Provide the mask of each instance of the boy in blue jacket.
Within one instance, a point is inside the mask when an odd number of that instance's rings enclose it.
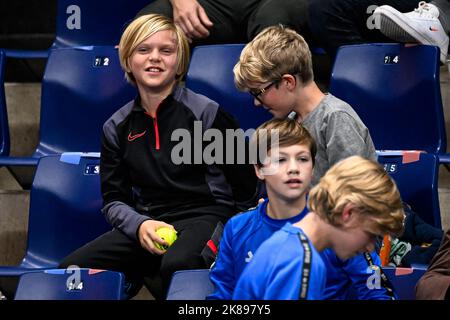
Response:
[[[212,299],[231,299],[238,279],[260,245],[288,222],[293,224],[305,217],[308,211],[306,205],[308,193],[312,177],[316,151],[316,145],[313,138],[305,128],[295,120],[287,119],[272,119],[259,127],[255,133],[251,143],[253,151],[258,146],[267,146],[266,153],[269,159],[277,164],[279,171],[275,174],[267,171],[267,167],[260,161],[255,167],[255,171],[258,177],[265,182],[268,196],[264,202],[254,209],[235,216],[226,224],[220,244],[217,260],[211,270],[210,277],[215,287],[215,291],[207,298]],[[324,296],[327,299],[345,299],[352,288],[352,296],[361,299],[392,299],[394,295],[390,286],[382,281],[378,288],[368,284],[380,262],[379,256],[374,252],[370,254],[361,254],[345,261],[341,259],[331,250],[326,250],[321,253],[322,258],[327,266],[328,273]],[[278,149],[271,149],[277,145],[270,138],[275,130],[278,134]],[[264,137],[268,137],[265,145],[260,143]]]
[[[399,192],[394,182],[378,163],[358,156],[353,156],[339,162],[331,168],[314,188],[309,192],[308,205],[310,212],[302,219],[293,225],[288,223],[260,246],[252,260],[244,270],[236,285],[232,299],[247,300],[293,300],[312,299],[317,300],[327,298],[325,289],[328,271],[334,268],[320,253],[327,248],[332,249],[336,256],[344,261],[356,255],[374,250],[376,238],[385,234],[397,235],[401,233],[405,216]],[[274,213],[284,209],[280,198],[268,188],[268,194]],[[285,173],[294,172],[295,164],[292,160],[288,171],[281,166],[276,178],[265,183],[272,186]],[[280,147],[280,154],[287,148]],[[268,168],[274,165],[272,158]],[[367,288],[371,287],[367,280]]]

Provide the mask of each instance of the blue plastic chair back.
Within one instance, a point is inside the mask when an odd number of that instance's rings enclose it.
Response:
[[[52,49],[48,61],[42,86],[40,130],[40,141],[34,156],[39,157],[43,155],[74,151],[91,152],[99,152],[101,147],[101,136],[103,123],[117,110],[135,97],[137,89],[126,82],[123,71],[120,66],[117,50],[112,46],[93,46],[89,47]]]
[[[437,47],[424,45],[406,47],[402,44],[364,44],[341,47],[338,51],[334,65],[330,85],[330,92],[350,104],[358,114],[369,129],[377,150],[424,150],[430,153],[446,153],[446,137],[439,79],[439,51]]]
[[[194,270],[185,270],[177,271],[173,274],[169,288],[167,296],[167,300],[205,300],[206,296],[214,292],[214,286],[210,280],[209,275],[209,269],[198,269]]]
[[[238,61],[241,52],[244,46],[243,44],[229,44],[227,45],[212,45],[195,47],[193,51],[186,79],[186,87],[197,93],[202,94],[215,101],[229,113],[237,119],[242,129],[246,130],[250,128],[256,129],[262,123],[272,118],[271,114],[262,108],[254,106],[253,97],[248,93],[238,91],[234,84],[233,68]]]
[[[426,270],[425,268],[401,268],[387,267],[383,267],[384,272],[392,284],[397,295],[399,300],[415,300],[415,287],[419,279],[422,277]]]
[[[4,82],[4,78],[5,68],[4,66],[6,62],[6,56],[3,50],[0,50],[0,156],[8,156],[9,154],[10,148],[9,127],[7,111],[6,104],[6,100]]]
[[[56,38],[53,46],[60,47],[64,47],[90,45],[118,45],[120,37],[127,25],[136,15],[142,8],[152,2],[152,0],[138,0],[128,1],[124,0],[108,1],[72,0],[58,0],[57,9],[57,17]]]
[[[15,300],[123,300],[125,296],[124,293],[124,274],[112,271],[88,269],[83,268],[81,269],[53,269],[23,274],[20,278],[17,290],[16,289]]]
[[[83,121],[76,130],[83,135],[93,132],[97,133],[98,125],[91,126],[92,122],[106,120],[104,114],[98,114],[98,110],[90,108],[92,102],[99,104],[105,98],[104,94],[112,95],[116,91],[114,96],[108,97],[105,103],[110,108],[118,108],[124,100],[129,99],[130,88],[126,95],[122,89],[123,83],[123,73],[118,66],[116,53],[112,54],[112,49],[108,52],[98,52],[99,57],[110,57],[111,67],[103,68],[103,72],[88,72],[87,65],[88,53],[68,54],[64,57],[62,52],[49,49],[45,50],[24,50],[4,49],[4,53],[0,53],[0,158],[0,165],[36,165],[36,157],[64,151],[97,151],[99,142],[98,136],[90,136],[91,143],[85,144],[80,148],[72,149],[73,145],[77,146],[78,139],[68,139],[63,133],[57,141],[47,141],[48,123],[41,125],[40,131],[43,139],[37,149],[34,158],[24,158],[4,157],[9,155],[10,143],[6,104],[4,97],[4,82],[3,75],[6,63],[4,54],[10,58],[28,59],[35,58],[47,58],[51,54],[60,58],[48,59],[48,69],[54,73],[45,75],[56,82],[70,80],[70,83],[59,83],[65,90],[56,98],[55,103],[62,113],[68,112],[66,117],[61,118],[61,123],[71,116],[69,108],[75,105],[80,112],[72,121],[72,125],[66,130],[74,130],[76,121],[81,120],[87,121],[85,126],[82,130]],[[123,0],[111,1],[101,0],[97,1],[81,0],[58,0],[57,6],[56,29],[56,36],[52,48],[66,48],[70,51],[77,50],[69,47],[92,46],[109,46],[113,47],[118,44],[122,33],[128,24],[144,6],[148,5],[153,0],[139,0],[127,1]],[[51,111],[49,116],[44,105],[41,110],[41,121],[53,116]],[[42,92],[53,100],[54,91],[45,88],[44,81]],[[89,91],[87,85],[97,84],[90,89],[92,97],[88,98],[85,94]],[[107,77],[95,78],[100,73],[112,73]],[[82,96],[78,98],[71,90],[80,90]],[[51,123],[51,125],[60,127],[68,124]],[[92,55],[100,49],[93,47]],[[68,93],[66,101],[60,98]],[[76,60],[71,59],[76,54]],[[94,61],[89,61],[92,67]],[[82,113],[87,117],[82,119]],[[78,65],[77,58],[81,58]],[[120,74],[120,79],[115,77]],[[95,148],[90,148],[93,143]],[[58,119],[59,115],[53,117]]]
[[[407,163],[408,155],[387,155],[391,153],[379,153],[378,158],[378,162],[382,164],[386,170],[396,182],[402,197],[402,200],[408,203],[412,208],[425,222],[438,228],[441,228],[441,221],[438,190],[438,181],[439,167],[437,155],[422,153],[419,154],[420,158],[415,161]]]
[[[30,269],[41,268],[55,268],[62,259],[76,249],[111,229],[111,227],[106,221],[101,211],[103,203],[100,188],[99,165],[99,155],[80,156],[80,154],[73,154],[53,155],[40,158],[30,193],[30,201],[27,248],[25,256],[20,265],[16,267],[0,267],[0,275],[19,275]]]

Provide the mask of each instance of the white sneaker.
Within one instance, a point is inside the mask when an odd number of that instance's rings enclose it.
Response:
[[[439,9],[434,5],[421,1],[418,6],[414,11],[406,13],[402,13],[390,6],[386,5],[381,6],[376,9],[373,14],[378,27],[383,34],[396,41],[404,43],[418,42],[423,44],[434,45],[440,47],[440,61],[445,64],[449,42],[449,38],[445,32],[439,20]]]

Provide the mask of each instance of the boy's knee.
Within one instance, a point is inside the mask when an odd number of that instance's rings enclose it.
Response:
[[[89,259],[85,258],[87,257],[81,253],[80,254],[78,250],[74,252],[65,257],[59,264],[58,267],[60,269],[77,268],[92,267],[89,262]]]
[[[204,260],[200,257],[192,257],[188,258],[175,255],[170,256],[166,257],[162,260],[160,271],[162,276],[167,278],[171,277],[173,273],[179,270],[201,269],[206,268]]]

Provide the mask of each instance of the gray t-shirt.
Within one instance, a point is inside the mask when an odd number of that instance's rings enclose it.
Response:
[[[351,106],[345,102],[330,94],[326,94],[318,106],[309,114],[305,118],[302,123],[308,130],[315,140],[317,145],[317,152],[315,160],[315,165],[313,174],[312,185],[317,184],[320,179],[332,165],[341,160],[353,155],[358,155],[373,160],[377,159],[374,145],[367,128]]]

